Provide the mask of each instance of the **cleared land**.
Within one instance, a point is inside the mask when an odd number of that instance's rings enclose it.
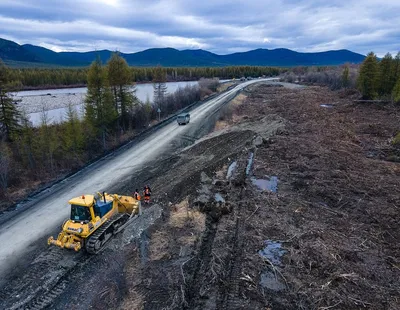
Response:
[[[157,309],[168,306],[174,309],[398,309],[400,298],[399,204],[400,164],[387,159],[395,159],[400,153],[389,141],[400,130],[399,107],[352,104],[351,96],[322,88],[290,89],[263,85],[251,87],[245,94],[248,98],[232,105],[227,117],[221,117],[224,123],[222,131],[216,132],[179,155],[168,163],[164,176],[154,181],[157,188],[168,193],[169,201],[178,201],[170,206],[164,220],[147,232],[149,253],[145,264],[141,264],[141,250],[134,251],[125,268],[128,292],[122,304],[121,309]],[[245,173],[250,151],[255,153],[252,174],[254,178],[268,180],[274,175],[278,178],[278,192],[261,191]],[[226,180],[228,167],[235,160],[237,168],[230,181]],[[217,192],[227,201],[221,204],[213,199]]]

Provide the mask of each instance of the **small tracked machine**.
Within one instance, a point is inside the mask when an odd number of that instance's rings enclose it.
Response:
[[[56,240],[51,236],[48,240],[48,244],[78,251],[84,247],[88,253],[95,254],[99,252],[110,238],[119,232],[135,218],[141,214],[141,202],[129,196],[123,196],[115,194],[108,194],[103,192],[103,194],[91,195],[85,195],[71,199],[69,202],[71,210],[71,217],[62,224],[62,229]]]

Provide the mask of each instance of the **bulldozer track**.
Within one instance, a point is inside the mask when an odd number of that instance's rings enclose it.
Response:
[[[38,297],[33,299],[28,303],[24,305],[17,308],[15,309],[21,310],[19,309],[30,310],[40,310],[44,309],[52,304],[52,303],[64,290],[67,285],[68,281],[65,279],[63,280],[58,282],[51,290],[51,291],[46,292],[46,295],[42,295]]]
[[[28,272],[21,277],[13,280],[6,287],[2,289],[2,299],[5,303],[0,303],[0,308],[13,310],[30,309],[43,309],[49,305],[58,296],[62,293],[67,284],[66,277],[72,269],[87,259],[83,255],[79,253],[71,260],[67,265],[63,265],[62,262],[65,255],[65,250],[58,248],[51,248],[41,255],[30,264]]]
[[[86,242],[86,251],[90,254],[96,254],[100,252],[104,249],[104,245],[110,240],[112,236],[119,232],[123,228],[124,224],[128,221],[130,217],[126,214],[116,214],[108,220],[98,229],[90,236]],[[115,226],[119,224],[123,227]]]

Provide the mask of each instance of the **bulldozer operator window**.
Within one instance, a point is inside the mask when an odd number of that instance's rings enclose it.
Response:
[[[76,221],[90,221],[91,219],[90,211],[88,207],[75,205],[71,205],[71,220]]]

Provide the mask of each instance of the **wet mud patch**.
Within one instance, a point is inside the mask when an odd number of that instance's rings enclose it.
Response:
[[[259,250],[258,254],[264,259],[268,261],[272,264],[277,266],[281,266],[282,264],[282,256],[287,252],[286,250],[282,248],[282,244],[281,243],[276,241],[266,240],[265,242],[265,246],[263,249]]]
[[[270,177],[272,178],[266,179],[258,179],[254,177],[251,178],[251,180],[252,184],[262,191],[270,191],[275,193],[277,191],[278,187],[278,178],[275,176]]]

